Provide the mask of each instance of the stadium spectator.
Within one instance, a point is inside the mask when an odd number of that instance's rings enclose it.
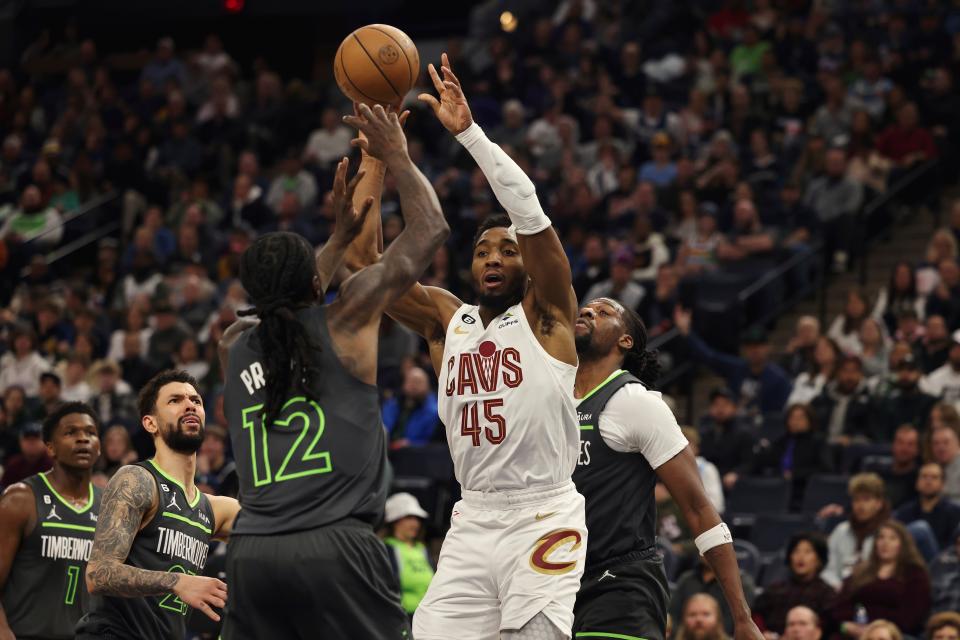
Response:
[[[27,422],[20,427],[18,439],[19,453],[9,456],[3,466],[3,474],[0,480],[0,486],[7,487],[32,475],[49,470],[53,464],[42,437],[42,425],[37,422]]]
[[[615,299],[628,309],[637,310],[640,304],[646,295],[645,288],[632,279],[633,268],[636,263],[636,259],[630,250],[623,250],[614,255],[610,263],[610,277],[606,280],[594,284],[587,292],[582,302],[585,303],[596,298],[605,297]]]
[[[688,442],[696,461],[698,472],[706,494],[708,498],[718,513],[723,513],[725,509],[725,502],[722,483],[719,471],[715,465],[700,455],[700,433],[692,427],[685,426],[680,429]]]
[[[408,614],[412,615],[423,598],[435,572],[426,547],[420,538],[423,531],[423,521],[430,516],[421,506],[415,496],[406,492],[390,495],[385,506],[384,521],[389,530],[384,540],[392,566],[400,586],[401,605]]]
[[[303,153],[303,162],[308,165],[315,165],[322,170],[328,170],[333,163],[350,154],[351,150],[350,142],[354,136],[352,132],[341,123],[340,116],[334,108],[326,108],[321,115],[321,126],[310,135]]]
[[[854,637],[862,637],[865,625],[854,621],[858,605],[865,608],[869,619],[885,619],[894,623],[907,634],[919,635],[931,606],[930,582],[926,566],[907,530],[899,522],[887,521],[879,525],[872,550],[866,561],[857,566],[850,577],[845,580],[831,613],[842,634]]]
[[[846,446],[855,441],[867,439],[872,434],[870,430],[873,404],[863,373],[863,364],[857,356],[846,356],[841,360],[834,380],[826,384],[822,392],[811,401],[811,406],[828,442],[834,445]]]
[[[736,394],[740,409],[750,413],[768,413],[782,410],[793,386],[785,372],[777,365],[769,361],[771,348],[763,328],[756,326],[751,328],[740,338],[744,358],[724,354],[713,349],[691,330],[692,313],[678,307],[674,317],[675,325],[681,335],[685,336],[693,358],[704,363],[726,379],[727,385]]]
[[[867,298],[859,288],[852,288],[847,291],[844,312],[835,318],[828,328],[827,336],[833,339],[843,351],[849,354],[857,352],[859,345],[859,333],[862,323],[868,316]]]
[[[147,356],[148,361],[162,368],[171,362],[173,355],[182,341],[187,338],[190,334],[178,316],[172,305],[166,301],[161,301],[154,306],[154,330],[149,338]]]
[[[960,614],[956,611],[944,611],[930,617],[926,629],[926,636],[927,640],[957,640],[960,636]]]
[[[148,82],[152,88],[159,91],[167,86],[168,81],[172,81],[178,86],[184,86],[186,78],[186,70],[182,62],[175,57],[175,45],[173,39],[169,37],[163,37],[158,41],[154,58],[145,66],[141,75],[141,83]]]
[[[940,315],[944,317],[949,328],[956,329],[960,324],[960,266],[955,259],[942,259],[937,265],[938,280],[933,290],[926,299],[926,313]]]
[[[894,435],[891,451],[891,465],[880,473],[885,483],[888,499],[892,506],[896,508],[907,502],[916,498],[916,484],[919,471],[920,451],[920,438],[918,430],[912,425],[907,424],[899,426]]]
[[[724,606],[722,591],[714,573],[702,559],[698,566],[680,576],[671,594],[669,611],[674,620],[684,620],[675,637],[681,640],[719,640],[733,633],[732,615],[728,607]],[[748,605],[753,605],[755,588],[752,577],[741,572],[741,580]]]
[[[943,467],[945,474],[944,492],[950,500],[960,500],[960,433],[955,426],[943,425],[931,428],[930,442],[932,459]]]
[[[789,610],[786,617],[785,629],[782,637],[786,640],[820,640],[823,634],[820,617],[812,608],[804,605],[798,605]]]
[[[788,375],[795,377],[806,371],[810,370],[815,364],[815,350],[820,338],[820,322],[815,316],[805,315],[798,318],[794,332],[787,344],[780,361],[780,365]]]
[[[660,268],[670,263],[670,254],[663,237],[660,233],[653,231],[650,216],[641,213],[636,216],[632,235],[633,245],[632,249],[634,260],[632,279],[646,285],[651,284],[656,277]]]
[[[882,619],[872,621],[865,627],[861,636],[862,640],[903,640],[903,636],[897,625],[887,620]]]
[[[960,611],[960,525],[952,533],[948,544],[937,556],[930,565],[931,587],[933,600],[932,609],[933,613]]]
[[[300,159],[296,153],[291,152],[283,162],[282,167],[282,173],[273,180],[267,193],[266,202],[273,211],[278,212],[285,194],[295,194],[298,202],[304,207],[310,208],[315,204],[318,193],[316,181],[310,173],[303,169]]]
[[[718,388],[711,391],[708,415],[700,426],[700,451],[703,457],[715,465],[720,473],[724,487],[730,489],[736,483],[740,476],[749,472],[753,464],[753,453],[754,437],[737,416],[737,408],[732,391],[726,388]]]
[[[960,329],[951,334],[948,344],[949,348],[946,354],[947,362],[923,378],[920,385],[924,392],[938,397],[943,401],[956,405],[960,404]]]
[[[63,402],[62,395],[62,381],[59,375],[51,371],[46,371],[40,375],[40,385],[38,395],[38,417],[45,418],[57,408],[57,406]]]
[[[789,634],[791,618],[797,608],[808,608],[814,611],[828,611],[836,597],[836,591],[820,577],[820,573],[827,563],[828,551],[826,542],[819,533],[801,533],[792,536],[786,546],[785,563],[789,570],[789,576],[782,580],[769,584],[757,598],[752,610],[754,617],[761,629],[776,634]]]
[[[883,324],[875,318],[867,317],[861,321],[858,336],[858,346],[854,353],[860,357],[862,363],[864,375],[868,378],[886,377],[889,372],[890,345]]]
[[[733,228],[718,246],[716,252],[717,257],[723,262],[727,264],[742,262],[751,258],[758,258],[769,257],[775,248],[775,235],[772,229],[764,228],[753,202],[747,199],[739,199],[734,206],[734,215]]]
[[[695,226],[692,234],[684,239],[677,255],[676,265],[684,277],[693,277],[718,269],[717,249],[724,237],[717,230],[717,207],[712,203],[702,203],[697,210]]]
[[[940,282],[938,269],[942,261],[947,260],[956,261],[959,255],[957,241],[950,229],[944,227],[936,230],[929,241],[926,251],[924,261],[919,267],[917,272],[918,292],[922,295],[929,295]]]
[[[825,175],[813,180],[807,188],[804,197],[805,204],[817,215],[819,227],[828,244],[827,255],[836,271],[845,271],[848,263],[855,231],[855,217],[863,202],[863,193],[862,186],[846,177],[847,160],[845,151],[840,148],[832,148],[827,151],[825,158]]]
[[[61,394],[62,399],[66,402],[87,402],[92,393],[89,383],[87,381],[87,361],[83,358],[74,354],[69,354],[66,359],[63,368],[63,386]]]
[[[951,536],[960,523],[960,506],[952,502],[944,496],[944,470],[937,462],[927,462],[919,470],[916,487],[917,499],[907,502],[894,512],[894,517],[907,526],[916,521],[923,521],[929,524],[938,545],[938,550],[948,547],[951,541]]]
[[[837,525],[828,537],[828,563],[820,575],[826,582],[835,588],[839,588],[843,582],[851,573],[856,565],[870,556],[874,543],[874,537],[880,525],[889,518],[890,508],[886,500],[885,489],[882,478],[874,473],[861,473],[852,477],[848,484],[848,494],[851,499],[851,509],[848,519]]]
[[[928,313],[923,337],[920,342],[918,355],[921,363],[921,367],[925,375],[921,382],[924,391],[936,396],[941,396],[942,392],[927,387],[927,383],[931,377],[932,372],[942,367],[947,361],[949,352],[954,345],[960,346],[956,339],[952,339],[943,316]],[[956,397],[960,400],[960,377],[956,384],[957,393]],[[957,355],[958,365],[960,367],[960,351]]]
[[[134,388],[140,388],[157,372],[157,368],[149,364],[143,356],[146,350],[143,346],[143,340],[138,333],[127,332],[124,338],[122,355],[117,362],[121,368],[122,379],[129,383]]]
[[[436,394],[432,389],[426,372],[419,367],[409,367],[403,375],[403,384],[399,395],[386,399],[382,409],[384,426],[389,434],[390,447],[395,449],[410,446],[421,446],[431,441],[439,424]]]
[[[896,122],[888,126],[877,138],[877,148],[880,153],[894,162],[899,172],[909,170],[913,165],[938,157],[938,152],[933,138],[927,130],[919,125],[919,117],[918,110],[915,104],[910,101],[901,106],[897,112]]]
[[[896,368],[895,387],[884,397],[877,399],[877,419],[872,426],[870,434],[875,441],[890,442],[894,432],[899,425],[906,424],[925,425],[927,416],[937,401],[936,397],[924,393],[918,385],[922,375],[917,358],[910,353],[902,358]]]
[[[197,453],[197,478],[198,486],[204,486],[204,491],[215,495],[235,495],[238,485],[235,462],[227,455],[228,447],[228,438],[226,429],[219,424],[213,423],[206,426],[203,441],[200,449]]]
[[[34,184],[24,189],[18,208],[11,208],[5,211],[0,210],[0,239],[17,246],[29,243],[36,250],[48,250],[59,244],[63,237],[63,220],[56,208],[45,205],[40,191]]]
[[[120,378],[121,371],[119,365],[110,360],[100,360],[93,364],[90,372],[94,393],[90,400],[90,404],[101,418],[102,422],[107,424],[118,421],[133,424],[137,417],[136,408],[136,399],[129,384]]]
[[[50,365],[40,354],[37,350],[37,337],[35,333],[30,327],[18,326],[13,331],[11,335],[12,350],[0,356],[0,390],[5,390],[12,386],[19,386],[30,399],[37,396],[39,392],[40,374],[50,369]]]
[[[105,429],[102,440],[102,454],[97,462],[96,469],[108,479],[112,477],[122,466],[138,461],[138,456],[133,447],[129,432],[123,424],[115,424]]]
[[[802,503],[807,483],[812,475],[831,471],[830,450],[818,429],[813,411],[806,404],[795,404],[790,406],[785,413],[785,432],[766,447],[761,448],[754,456],[754,471],[761,474],[782,477],[791,482],[792,488],[790,502],[791,509],[798,510]]]
[[[831,338],[822,335],[817,341],[814,350],[814,360],[812,366],[798,375],[794,380],[793,389],[787,400],[787,405],[806,404],[821,394],[826,385],[834,379],[843,355],[838,346]]]
[[[907,261],[898,261],[893,268],[888,286],[880,291],[871,316],[883,319],[890,335],[894,335],[897,329],[896,321],[903,311],[914,310],[918,319],[925,318],[925,299],[918,294],[916,286],[916,275],[915,268]]]
[[[125,318],[125,328],[113,331],[109,339],[109,346],[106,357],[112,360],[119,361],[124,357],[126,336],[130,334],[135,333],[140,345],[139,353],[147,353],[149,346],[149,341],[153,331],[147,324],[142,308],[138,305],[131,305],[127,311]]]

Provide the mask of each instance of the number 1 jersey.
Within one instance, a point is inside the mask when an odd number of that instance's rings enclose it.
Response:
[[[388,483],[385,433],[382,425],[377,388],[360,381],[344,368],[334,349],[327,327],[325,307],[316,305],[295,312],[316,347],[311,353],[316,374],[303,392],[288,391],[281,409],[269,425],[264,424],[264,410],[267,394],[262,351],[256,328],[245,331],[230,349],[225,386],[225,411],[228,421],[240,485],[241,512],[232,535],[267,535],[301,531],[327,525],[351,516],[374,524],[383,513]]]
[[[465,490],[496,492],[551,486],[570,479],[577,462],[579,451],[579,429],[572,394],[577,368],[551,357],[537,340],[528,322],[521,304],[516,304],[492,320],[487,327],[483,327],[477,306],[464,305],[457,310],[447,329],[442,367],[439,376],[438,395],[439,415],[444,423],[457,479]]]

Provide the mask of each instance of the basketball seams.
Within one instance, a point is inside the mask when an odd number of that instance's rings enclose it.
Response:
[[[397,44],[399,50],[403,55],[407,63],[408,74],[410,78],[409,83],[412,88],[415,81],[414,74],[412,67],[412,62],[407,54],[404,46],[392,35],[387,31],[373,25],[368,25],[369,29],[375,30],[391,39],[391,40]]]
[[[356,34],[356,31],[351,35],[361,48],[370,60],[373,65],[391,88],[396,96],[402,98],[399,92],[389,78],[379,66],[374,58],[367,50],[363,43]]]
[[[375,103],[383,102],[379,99],[369,95],[360,89],[358,85],[350,78],[347,68],[347,66],[343,61],[343,53],[342,48],[338,51],[336,59],[339,60],[339,65],[342,70],[344,77],[353,89],[358,93]]]

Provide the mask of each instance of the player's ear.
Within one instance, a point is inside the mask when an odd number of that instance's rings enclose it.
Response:
[[[157,422],[152,415],[146,414],[141,420],[142,427],[150,434],[153,435],[157,434],[159,429]]]
[[[620,336],[618,343],[619,347],[625,351],[629,351],[634,345],[634,340],[629,334],[625,333]]]

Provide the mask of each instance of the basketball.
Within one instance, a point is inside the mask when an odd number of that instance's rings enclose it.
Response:
[[[419,54],[413,41],[402,31],[389,25],[373,24],[359,28],[345,38],[337,50],[334,63],[334,71],[337,84],[343,93],[354,102],[364,103],[370,106],[395,104],[412,88],[419,74]]]

